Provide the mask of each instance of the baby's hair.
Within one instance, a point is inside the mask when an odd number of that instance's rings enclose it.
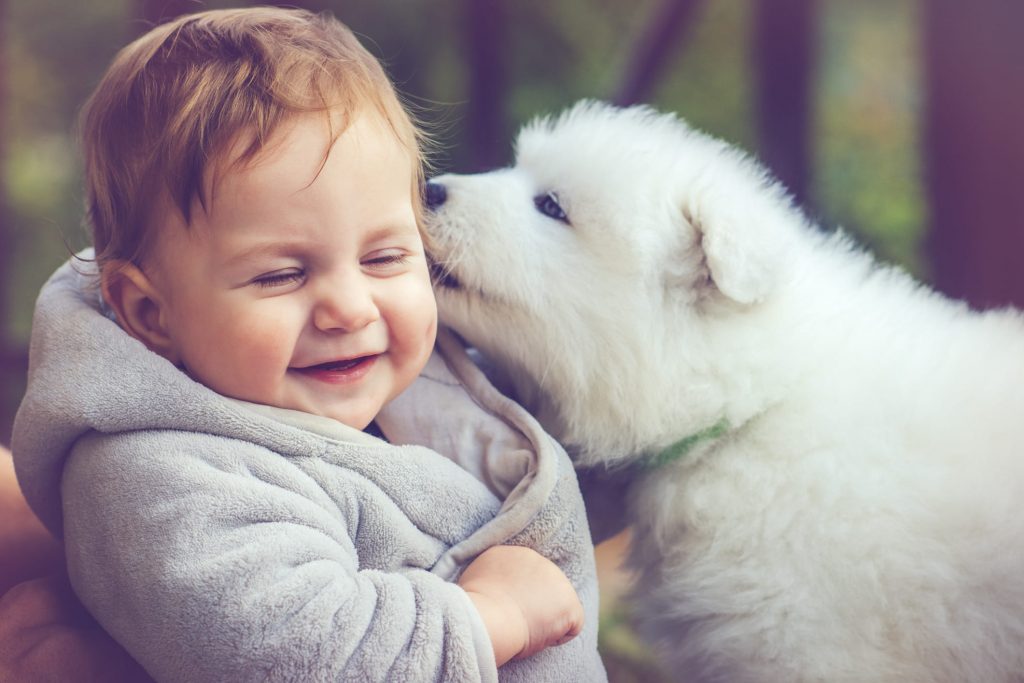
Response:
[[[119,52],[83,110],[80,126],[85,166],[86,214],[99,267],[114,260],[139,264],[153,243],[153,212],[168,198],[189,224],[194,200],[205,208],[204,174],[220,170],[229,149],[244,132],[247,145],[231,163],[244,163],[258,154],[281,124],[296,113],[325,112],[336,140],[353,116],[373,109],[391,128],[414,162],[414,207],[420,211],[419,193],[424,174],[420,130],[411,120],[381,65],[342,23],[327,14],[270,7],[209,11],[182,17],[152,29]]]

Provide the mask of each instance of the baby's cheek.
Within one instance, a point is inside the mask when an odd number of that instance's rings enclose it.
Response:
[[[438,319],[435,301],[431,292],[430,296],[423,301],[421,311],[421,333],[419,337],[423,359],[423,363],[425,363],[431,352],[435,343],[438,326]]]
[[[256,317],[251,316],[237,321],[232,335],[221,343],[224,364],[233,368],[236,375],[242,383],[251,387],[268,386],[286,372],[294,352],[301,329],[293,324],[286,315],[268,315]]]
[[[296,344],[296,339],[291,337],[283,330],[276,330],[272,327],[256,330],[248,340],[239,342],[238,349],[239,361],[248,366],[248,372],[271,376],[285,372],[291,363]]]

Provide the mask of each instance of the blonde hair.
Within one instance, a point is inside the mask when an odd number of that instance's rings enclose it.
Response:
[[[139,264],[153,242],[153,212],[167,196],[189,224],[192,204],[196,199],[205,208],[204,174],[221,160],[243,130],[250,142],[234,162],[242,163],[258,154],[281,123],[291,116],[309,111],[339,114],[343,129],[331,131],[336,139],[355,113],[371,106],[386,121],[415,164],[413,205],[420,212],[419,194],[424,174],[420,132],[406,111],[381,65],[342,23],[327,14],[269,7],[210,11],[188,15],[153,29],[120,51],[82,111],[81,134],[85,165],[86,214],[99,266],[115,260]]]

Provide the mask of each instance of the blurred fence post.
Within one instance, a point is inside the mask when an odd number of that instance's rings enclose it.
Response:
[[[930,0],[922,4],[924,14],[926,83],[925,142],[930,218],[928,249],[934,269],[934,283],[943,291],[981,308],[1011,304],[1024,307],[1024,162],[1024,40],[1020,37],[1024,22],[1024,4],[1018,0]]]
[[[786,186],[800,204],[806,206],[809,199],[812,160],[812,85],[816,65],[819,5],[818,0],[776,0],[754,3],[753,36],[750,55],[754,74],[755,110],[760,158]]]
[[[319,2],[306,0],[273,0],[262,4],[285,8],[292,8],[303,9],[315,12],[322,10],[323,2]],[[193,11],[199,11],[199,7],[197,9]]]
[[[684,41],[687,29],[692,25],[702,0],[662,0],[661,4],[653,10],[648,23],[634,42],[630,57],[618,91],[613,102],[621,107],[649,101],[666,68],[671,64],[671,59]]]
[[[464,0],[461,32],[464,37],[463,47],[469,74],[466,131],[471,171],[487,170],[504,162],[507,145],[507,123],[505,118],[507,89],[506,76],[503,60],[505,37],[504,33],[505,19],[502,0]]]
[[[139,0],[137,14],[143,21],[143,26],[140,32],[144,33],[153,27],[165,22],[180,15],[203,10],[205,6],[196,0]]]
[[[8,199],[7,168],[7,145],[8,135],[6,114],[9,101],[8,81],[9,67],[7,60],[7,0],[0,0],[0,444],[9,444],[11,425],[14,413],[24,386],[27,367],[27,351],[21,347],[15,347],[9,330],[11,305],[12,275],[11,271],[15,242],[11,210]]]
[[[8,78],[9,70],[6,32],[8,25],[6,21],[7,7],[7,0],[0,0],[0,347],[5,349],[8,343],[8,331],[7,327],[9,318],[11,282],[10,263],[14,250],[13,227],[11,223],[11,213],[8,203],[7,180],[7,132]]]

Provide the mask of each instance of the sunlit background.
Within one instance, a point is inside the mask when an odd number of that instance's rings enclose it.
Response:
[[[557,111],[580,98],[651,103],[762,157],[783,179],[824,230],[841,226],[886,260],[900,263],[924,280],[979,307],[1024,303],[1024,132],[1024,3],[1011,0],[496,0],[312,0],[285,4],[332,12],[362,36],[445,145],[436,162],[440,170],[471,171],[507,163],[516,128],[535,115]],[[153,24],[182,12],[254,3],[174,0],[0,0],[0,444],[9,444],[10,424],[24,385],[33,300],[42,282],[70,252],[88,243],[81,222],[80,164],[73,133],[76,113],[116,50]],[[660,680],[631,638],[621,610],[607,613],[602,645],[615,681]]]

